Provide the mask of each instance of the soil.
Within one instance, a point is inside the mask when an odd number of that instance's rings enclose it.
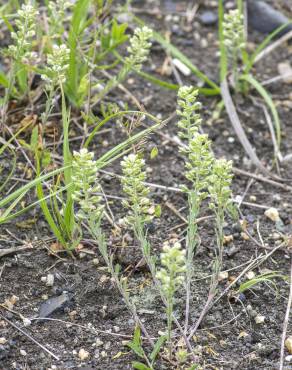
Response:
[[[138,359],[125,344],[133,333],[135,324],[105,268],[96,246],[87,240],[73,258],[65,254],[53,255],[47,252],[54,240],[41,214],[40,208],[0,227],[0,249],[31,242],[32,248],[0,259],[0,304],[14,295],[17,299],[10,311],[0,306],[0,337],[6,339],[0,346],[0,369],[60,370],[64,369],[132,369],[131,362]],[[198,368],[209,369],[271,370],[279,367],[281,334],[289,290],[288,279],[277,278],[273,283],[260,283],[239,295],[238,288],[248,278],[244,273],[234,287],[211,308],[192,341],[196,353]],[[291,234],[292,224],[291,192],[265,182],[235,172],[232,190],[234,198],[244,200],[240,207],[240,220],[244,220],[248,231],[256,241],[244,237],[239,222],[228,219],[224,231],[232,240],[225,246],[223,270],[230,273],[220,281],[217,297],[238,277],[249,263],[271,253],[263,263],[252,271],[257,275],[267,271],[276,271],[285,277],[289,276],[291,258],[288,249],[279,247],[280,242]],[[219,60],[216,25],[204,26],[199,21],[200,15],[207,10],[216,11],[216,1],[203,1],[193,21],[188,25],[183,14],[191,3],[184,1],[134,1],[132,5],[149,26],[162,32],[171,31],[171,41],[211,78],[217,81]],[[130,294],[136,302],[138,314],[151,335],[156,338],[166,328],[166,319],[161,301],[152,289],[149,273],[145,268],[137,266],[141,258],[138,245],[128,231],[117,236],[110,225],[105,225],[110,246],[129,281]],[[149,182],[169,187],[177,187],[184,182],[182,159],[175,141],[177,131],[174,119],[149,139],[145,152],[148,168]],[[204,122],[203,128],[213,141],[213,149],[217,157],[223,156],[234,161],[234,166],[251,174],[258,173],[247,157],[238,140],[225,113],[218,119],[213,119],[212,114],[219,100],[217,97],[202,98]],[[152,197],[162,206],[162,216],[148,227],[154,253],[159,253],[164,241],[184,237],[185,224],[173,209],[186,218],[186,198],[180,192],[152,187]],[[192,286],[191,325],[196,322],[207,299],[214,250],[215,238],[210,219],[201,222],[199,227],[201,244],[194,261],[195,277]],[[267,167],[273,166],[273,147],[271,137],[262,108],[255,104],[256,93],[252,91],[248,97],[237,96],[236,103],[244,128],[259,157]],[[176,93],[155,86],[132,74],[125,85],[144,106],[147,111],[166,118],[175,111]],[[266,86],[277,106],[282,125],[282,155],[292,154],[292,139],[291,112],[292,106],[291,85],[277,82]],[[284,44],[257,64],[254,73],[261,82],[278,75],[278,63],[291,59],[291,46]],[[98,136],[92,148],[97,156],[122,140],[125,135],[113,122],[110,131]],[[177,82],[174,76],[161,76],[158,72],[167,56],[159,45],[155,44],[146,71],[171,82]],[[66,302],[45,320],[36,320],[40,308],[48,298],[63,296],[66,291]],[[115,197],[121,197],[120,183],[115,177],[101,173],[105,194]],[[119,199],[108,197],[108,203],[115,222],[125,215]],[[263,214],[270,206],[278,209],[282,223],[274,223]],[[292,179],[292,168],[289,161],[280,165],[280,176],[286,179]],[[289,0],[269,1],[289,17]],[[249,37],[251,49],[263,39],[263,35],[250,30]],[[158,360],[156,369],[185,369],[183,365],[171,365],[165,361]],[[184,305],[179,296],[175,307],[177,318],[183,322]],[[25,160],[19,151],[17,177],[22,177]],[[118,89],[109,97],[115,102],[128,98]],[[11,158],[6,154],[0,159],[5,171],[9,170]],[[54,276],[54,286],[47,286],[42,278],[50,274]],[[198,83],[195,78],[179,76],[186,85]],[[159,148],[159,155],[151,161],[150,152],[153,145]],[[120,174],[119,164],[114,164],[105,171]],[[90,352],[87,359],[80,360],[80,349]],[[285,369],[292,369],[292,360],[285,362]],[[42,349],[41,344],[55,355],[58,360]],[[156,6],[160,11],[158,15],[149,14]],[[31,319],[31,324],[26,326],[21,317]],[[256,323],[256,316],[264,316],[264,322]],[[40,344],[35,343],[17,328],[21,329]],[[34,199],[32,194],[24,200],[28,204]],[[202,217],[210,214],[208,208],[204,207]],[[24,108],[15,119],[26,113]],[[286,335],[292,335],[291,324]],[[176,343],[181,344],[178,331]]]

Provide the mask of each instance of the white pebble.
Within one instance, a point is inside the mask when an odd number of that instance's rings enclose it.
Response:
[[[23,356],[27,356],[27,352],[25,350],[21,349],[20,350],[20,354]]]
[[[271,221],[276,222],[280,220],[279,213],[277,209],[273,207],[270,208],[265,211],[265,216],[271,220]]]

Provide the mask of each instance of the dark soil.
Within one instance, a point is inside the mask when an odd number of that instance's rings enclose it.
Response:
[[[92,243],[86,242],[74,259],[64,254],[57,257],[49,254],[48,249],[54,241],[38,208],[23,217],[0,227],[0,249],[17,246],[25,242],[32,244],[33,248],[0,259],[0,304],[14,295],[19,298],[10,311],[0,306],[0,337],[7,339],[0,346],[0,370],[17,369],[45,370],[54,369],[132,369],[131,362],[137,359],[125,344],[134,331],[134,322],[105,268],[97,249]],[[244,274],[239,282],[212,307],[193,339],[199,367],[205,369],[271,370],[279,368],[280,344],[289,288],[288,282],[281,279],[275,279],[276,286],[262,282],[239,296],[236,291],[247,278]],[[242,238],[240,224],[229,219],[225,228],[225,235],[232,235],[233,239],[225,248],[223,270],[229,270],[229,276],[220,282],[218,297],[252,260],[271,252],[283,239],[291,234],[292,214],[291,193],[279,187],[235,173],[233,187],[233,197],[253,204],[240,206],[240,219],[246,221],[248,231],[259,243]],[[171,41],[212,79],[217,80],[219,59],[216,25],[205,27],[199,21],[200,15],[206,10],[216,11],[216,2],[205,0],[189,26],[183,14],[192,1],[160,1],[134,1],[133,6],[153,30],[171,31]],[[164,310],[158,296],[152,291],[149,273],[142,267],[136,267],[141,257],[138,247],[130,234],[115,235],[110,225],[106,225],[109,244],[129,281],[130,293],[137,305],[138,314],[153,337],[157,337],[166,325]],[[182,159],[175,144],[176,128],[174,119],[166,127],[150,138],[145,153],[149,170],[149,182],[166,186],[175,187],[184,182]],[[211,117],[219,98],[203,98],[204,130],[212,138],[214,154],[233,160],[234,166],[252,174],[257,173],[244,152],[225,113],[217,121]],[[181,219],[170,209],[169,204],[185,216],[186,199],[181,193],[153,188],[153,198],[162,205],[162,217],[148,227],[154,251],[159,252],[164,241],[182,237],[185,227]],[[262,109],[253,103],[258,94],[252,91],[248,97],[237,96],[236,101],[240,117],[250,140],[264,164],[268,167],[273,164],[273,147],[269,130]],[[211,265],[214,255],[214,233],[209,220],[200,223],[201,245],[194,262],[196,273],[192,291],[191,324],[196,322],[207,298]],[[176,93],[158,88],[132,74],[125,85],[148,111],[166,118],[175,111]],[[292,104],[291,85],[279,82],[266,86],[277,105],[282,124],[282,154],[292,153],[292,137],[291,114]],[[285,44],[259,62],[254,72],[261,82],[278,75],[277,64],[291,59],[291,46]],[[285,276],[289,276],[290,258],[288,249],[280,248],[254,271],[256,275],[268,270],[279,272]],[[97,156],[120,141],[124,134],[113,122],[113,130],[98,137],[93,148]],[[34,320],[41,306],[47,299],[59,296],[66,291],[68,300],[46,320]],[[177,82],[174,77],[161,76],[158,72],[166,56],[162,49],[156,43],[145,70],[171,82]],[[119,181],[107,174],[101,174],[105,193],[112,196],[121,196]],[[124,214],[119,199],[107,198],[116,223]],[[276,206],[284,224],[275,224],[264,215],[264,210]],[[290,0],[270,1],[289,16]],[[289,161],[281,166],[281,177],[292,179],[292,169]],[[16,325],[59,358],[55,359],[11,324]],[[250,48],[260,42],[264,36],[250,31]],[[183,322],[184,300],[177,300],[176,316]],[[49,274],[54,274],[54,284],[50,288],[40,279]],[[160,362],[156,369],[183,369],[183,367]],[[159,155],[150,161],[150,150],[155,144],[159,149]],[[181,76],[184,84],[197,84],[196,78]],[[116,101],[126,98],[118,89],[110,98]],[[89,352],[89,357],[82,362],[79,356],[80,348]],[[19,151],[19,178],[24,167],[23,160]],[[106,169],[110,172],[121,173],[118,164]],[[10,158],[3,157],[1,164],[8,170]],[[255,318],[258,314],[265,317],[264,323],[256,324]],[[156,7],[162,12],[157,17],[148,13]],[[25,326],[21,316],[31,319],[31,325]],[[292,369],[292,362],[285,362],[287,369]],[[292,327],[288,326],[288,335],[292,335]],[[206,207],[202,215],[210,214]],[[27,197],[26,204],[33,200]],[[263,243],[266,248],[258,246]]]

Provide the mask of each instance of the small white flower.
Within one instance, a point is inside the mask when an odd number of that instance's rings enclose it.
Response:
[[[70,51],[65,44],[59,45],[53,45],[51,54],[48,54],[47,58],[47,62],[48,66],[45,75],[42,75],[42,79],[44,79],[48,83],[53,86],[59,83],[64,83],[66,80],[66,73],[69,66],[69,61]]]

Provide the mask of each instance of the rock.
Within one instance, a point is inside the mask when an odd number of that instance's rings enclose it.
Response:
[[[267,209],[265,212],[265,216],[271,220],[271,221],[276,222],[280,221],[279,213],[277,209],[272,207],[272,208]]]
[[[7,341],[7,339],[3,337],[0,337],[0,345],[2,345],[6,343]]]
[[[291,64],[287,61],[288,62],[283,62],[278,64],[278,71],[281,76],[284,83],[288,84],[292,84],[292,69]]]
[[[285,341],[285,345],[289,353],[292,354],[292,336],[289,336]]]
[[[260,0],[247,0],[248,20],[248,26],[262,33],[266,34],[270,33],[274,31],[279,27],[289,22],[289,19],[283,14],[275,9],[264,1]],[[277,35],[280,36],[292,30],[292,23],[283,30]]]
[[[53,297],[47,300],[40,305],[39,313],[39,317],[41,318],[45,318],[51,315],[53,312],[62,307],[69,301],[69,296],[67,292],[65,292],[60,295],[61,296]]]
[[[199,19],[202,24],[206,26],[211,26],[217,23],[218,17],[216,13],[210,10],[205,10],[199,17]]]

